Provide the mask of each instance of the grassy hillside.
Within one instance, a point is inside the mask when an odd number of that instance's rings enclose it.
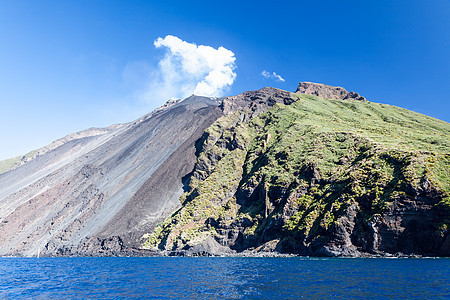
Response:
[[[154,233],[143,238],[144,248],[175,249],[187,249],[204,241],[210,235],[221,243],[237,250],[254,249],[274,240],[280,249],[286,252],[298,252],[302,249],[320,247],[336,238],[337,233],[355,209],[352,243],[360,250],[376,247],[389,250],[389,246],[369,240],[370,224],[402,233],[399,228],[392,228],[383,223],[399,206],[425,198],[430,209],[432,233],[439,240],[445,239],[448,234],[450,210],[450,124],[430,117],[392,106],[365,101],[343,100],[329,100],[302,94],[291,94],[297,100],[290,105],[277,104],[271,109],[246,123],[240,122],[239,112],[221,118],[207,130],[199,146],[197,166],[190,177],[188,190],[181,198],[183,206],[156,229]]]
[[[35,150],[23,155],[12,158],[0,161],[0,174],[4,173],[5,172],[18,166],[23,159],[30,158],[37,154],[38,150]]]

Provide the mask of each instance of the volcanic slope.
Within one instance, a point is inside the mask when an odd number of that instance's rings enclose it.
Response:
[[[186,191],[181,198],[182,206],[152,232],[143,236],[142,248],[194,255],[246,253],[255,256],[259,251],[321,256],[410,255],[450,256],[449,228],[450,224],[450,124],[445,122],[394,106],[370,102],[358,94],[341,88],[311,83],[301,83],[295,94],[268,88],[224,99],[221,106],[225,114],[207,129],[197,144],[197,160],[193,172],[185,178]]]
[[[182,101],[172,102],[131,123],[116,125],[108,128],[81,132],[58,141],[21,166],[0,175],[0,255],[116,255],[126,249],[139,245],[139,239],[143,233],[152,231],[156,223],[165,219],[180,205],[179,198],[183,193],[181,177],[190,172],[195,162],[195,143],[203,133],[222,113],[217,100],[204,97],[192,96]]]
[[[182,101],[173,101],[134,122],[101,129],[91,129],[70,135],[7,166],[15,169],[0,175],[0,255],[48,256],[61,255],[142,255],[179,253],[191,255],[220,254],[235,254],[256,255],[267,252],[341,256],[418,254],[448,256],[450,245],[448,231],[450,219],[449,178],[449,152],[450,128],[448,123],[393,106],[373,103],[356,93],[337,87],[305,82],[300,83],[296,93],[267,88],[221,99],[192,96]]]

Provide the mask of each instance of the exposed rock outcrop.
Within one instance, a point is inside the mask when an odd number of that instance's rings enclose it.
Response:
[[[289,92],[271,87],[267,87],[254,91],[248,91],[236,96],[226,97],[222,99],[221,107],[225,115],[240,111],[246,112],[246,119],[240,120],[244,122],[247,121],[261,113],[266,111],[272,107],[277,103],[285,104],[286,105],[291,104],[294,100]]]
[[[296,93],[300,93],[304,94],[317,96],[326,99],[340,99],[342,100],[347,99],[363,101],[366,100],[365,97],[361,96],[357,93],[353,92],[354,91],[349,92],[345,89],[341,87],[336,87],[323,84],[314,83],[310,82],[300,82],[296,91]]]
[[[205,255],[216,255],[215,248],[201,245],[210,245],[213,238],[217,244],[230,249],[219,253],[251,255],[264,252],[320,256],[422,255],[449,256],[448,230],[450,211],[448,200],[448,182],[443,171],[449,165],[448,140],[443,138],[433,144],[425,142],[432,131],[439,135],[448,137],[450,132],[448,123],[421,117],[417,114],[396,108],[363,101],[353,103],[345,100],[355,94],[342,95],[342,101],[330,101],[319,98],[283,93],[273,89],[263,89],[227,99],[222,105],[227,114],[209,127],[197,145],[197,162],[193,171],[186,179],[186,193],[181,197],[182,207],[156,229],[155,233],[143,236],[143,248],[184,255],[201,248]],[[372,122],[362,121],[368,114]],[[410,136],[400,134],[408,129]],[[358,111],[365,111],[364,117],[359,115]]]

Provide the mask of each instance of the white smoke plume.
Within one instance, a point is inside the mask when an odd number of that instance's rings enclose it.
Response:
[[[172,35],[169,35],[164,38],[160,37],[154,41],[155,48],[164,48],[166,51],[164,58],[159,62],[157,71],[152,74],[151,79],[150,88],[147,93],[146,98],[159,101],[176,98],[184,98],[192,94],[204,96],[222,96],[225,89],[232,85],[236,77],[236,73],[234,72],[236,59],[233,52],[223,47],[216,49],[212,47],[203,45],[198,45],[184,41]]]
[[[285,79],[276,73],[274,72],[271,73],[265,70],[263,70],[261,74],[264,78],[278,80],[276,81],[284,82],[285,80]]]

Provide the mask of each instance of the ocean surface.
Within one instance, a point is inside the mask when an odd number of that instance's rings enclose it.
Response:
[[[0,258],[0,299],[99,299],[143,298],[156,299],[292,299],[307,298],[362,299],[450,299],[450,259],[386,259],[292,258],[202,258],[169,257],[165,258]]]

